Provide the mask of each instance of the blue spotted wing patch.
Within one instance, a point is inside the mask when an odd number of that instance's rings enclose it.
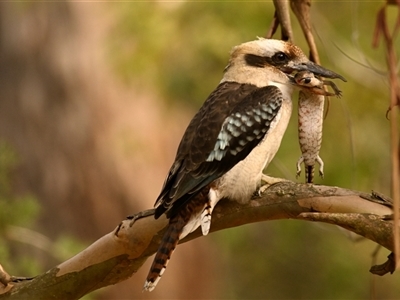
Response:
[[[186,130],[178,149],[177,156],[156,202],[156,218],[166,211],[168,217],[172,217],[184,203],[188,201],[209,184],[226,173],[240,161],[244,159],[263,138],[268,131],[281,106],[282,100],[282,94],[276,86],[270,86],[262,88],[247,84],[241,84],[233,82],[222,82],[209,97],[195,116]]]
[[[254,146],[254,140],[258,144],[269,130],[271,123],[275,117],[281,106],[282,100],[281,93],[276,87],[270,86],[255,92],[246,99],[226,118],[218,135],[214,148],[208,156],[206,162],[221,161],[229,154],[229,156],[236,156],[245,149],[249,145]],[[259,97],[262,92],[263,96]],[[247,155],[250,152],[246,151]]]
[[[171,168],[158,198],[155,204],[156,208],[156,219],[165,212],[169,212],[172,207],[177,208],[192,197],[212,179],[207,172],[200,172],[200,174],[194,174],[205,160],[214,147],[218,134],[225,119],[241,101],[254,91],[258,89],[256,86],[248,84],[240,84],[236,82],[222,82],[218,86],[209,96],[200,109],[192,119],[185,132],[178,148],[175,160]]]

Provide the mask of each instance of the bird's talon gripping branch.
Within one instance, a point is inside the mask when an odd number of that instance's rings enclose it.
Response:
[[[272,185],[280,182],[289,181],[286,179],[280,178],[268,176],[269,175],[262,174],[261,180],[266,184],[268,185]]]
[[[257,190],[256,195],[260,197],[268,188],[274,184],[282,182],[286,182],[289,181],[289,180],[281,178],[272,177],[264,174],[262,174],[261,181],[265,183],[264,185],[263,185]]]
[[[131,221],[129,226],[131,227],[136,221],[142,218],[144,218],[155,214],[155,209],[153,208],[154,209],[145,210],[133,215],[127,216],[127,219]]]

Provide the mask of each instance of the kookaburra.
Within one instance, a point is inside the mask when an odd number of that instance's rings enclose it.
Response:
[[[279,147],[290,118],[292,110],[291,97],[295,84],[291,73],[299,71],[307,71],[319,76],[336,79],[339,75],[311,62],[297,46],[282,40],[260,39],[238,45],[232,49],[229,62],[225,69],[223,78],[188,125],[181,141],[174,161],[155,204],[155,218],[159,218],[164,212],[170,221],[155,257],[144,286],[144,290],[153,290],[164,272],[169,259],[179,240],[200,226],[203,234],[208,234],[210,227],[212,210],[220,199],[227,198],[243,203],[249,200],[261,183],[262,171],[271,162]]]

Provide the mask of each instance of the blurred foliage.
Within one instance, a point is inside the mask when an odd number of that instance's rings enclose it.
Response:
[[[368,240],[360,238],[338,227],[324,224],[285,220],[260,224],[248,225],[213,234],[212,239],[221,246],[221,271],[220,278],[224,278],[225,288],[220,291],[220,298],[239,299],[366,299],[372,297],[376,299],[399,299],[400,289],[398,285],[399,275],[397,274],[380,277],[371,274],[367,271],[372,264],[372,255],[377,245]],[[377,257],[379,263],[386,262],[387,250],[381,249]]]
[[[11,185],[11,172],[17,162],[17,157],[16,155],[9,145],[4,142],[0,141],[0,230],[4,230],[7,225],[12,225],[25,226],[29,225],[34,218],[39,214],[39,206],[35,199],[31,196],[27,195],[20,197],[13,196]]]
[[[110,38],[110,56],[117,71],[126,81],[141,88],[154,90],[172,103],[191,103],[196,110],[218,83],[232,46],[266,34],[274,11],[272,2],[178,2],[126,3],[113,7],[117,13],[116,25]],[[219,263],[221,271],[220,297],[237,299],[362,299],[373,297],[377,299],[400,298],[399,273],[382,277],[371,276],[368,271],[376,245],[369,241],[354,242],[348,233],[333,226],[303,222],[281,221],[245,226],[213,234],[212,239],[220,248]],[[347,77],[348,83],[337,82],[345,95],[341,99],[331,98],[327,117],[324,128],[324,137],[321,155],[325,163],[325,179],[316,179],[318,183],[367,191],[373,189],[389,194],[390,171],[388,123],[385,117],[388,101],[385,55],[382,48],[372,49],[371,44],[376,13],[383,3],[378,1],[313,1],[312,18],[323,65]],[[295,180],[295,164],[300,154],[297,138],[296,100],[294,101],[294,114],[278,154],[267,170],[270,175]],[[297,21],[293,18],[295,42],[305,50],[306,45]],[[387,253],[382,249],[377,263],[385,261]],[[394,19],[394,9],[389,8],[389,17]]]
[[[264,36],[269,26],[269,17],[273,11],[273,3],[254,3],[250,6],[244,2],[230,2],[223,1],[214,3],[200,2],[184,2],[170,3],[156,2],[126,3],[118,6],[119,15],[112,36],[110,53],[119,74],[129,81],[133,80],[141,85],[154,90],[155,85],[166,99],[188,103],[198,107],[203,101],[210,89],[215,87],[221,78],[231,46],[244,41],[255,39],[256,36]]]
[[[10,225],[17,226],[30,226],[39,213],[39,205],[33,196],[15,196],[12,194],[11,183],[11,171],[16,166],[17,158],[11,147],[6,143],[0,140],[0,233],[0,262],[7,271],[12,270],[18,273],[32,275],[37,273],[38,269],[34,261],[30,261],[29,256],[25,255],[17,259],[12,253],[9,240],[7,238],[7,231]]]
[[[87,246],[80,242],[74,237],[63,234],[54,242],[48,239],[47,237],[32,229],[40,212],[40,205],[36,198],[30,195],[26,195],[18,196],[13,193],[12,186],[13,171],[17,166],[18,162],[18,158],[10,145],[3,141],[0,141],[0,263],[10,275],[31,276],[39,274],[55,264],[63,261],[82,250]]]

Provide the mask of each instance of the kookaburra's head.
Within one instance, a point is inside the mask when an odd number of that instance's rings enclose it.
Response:
[[[259,87],[273,84],[276,85],[290,85],[294,82],[290,78],[290,74],[297,71],[307,71],[311,72],[315,75],[327,78],[339,78],[344,80],[343,77],[310,61],[300,48],[288,42],[271,39],[264,39],[260,39],[235,46],[232,50],[228,66],[225,69],[225,73],[222,81],[232,81],[257,85]]]

